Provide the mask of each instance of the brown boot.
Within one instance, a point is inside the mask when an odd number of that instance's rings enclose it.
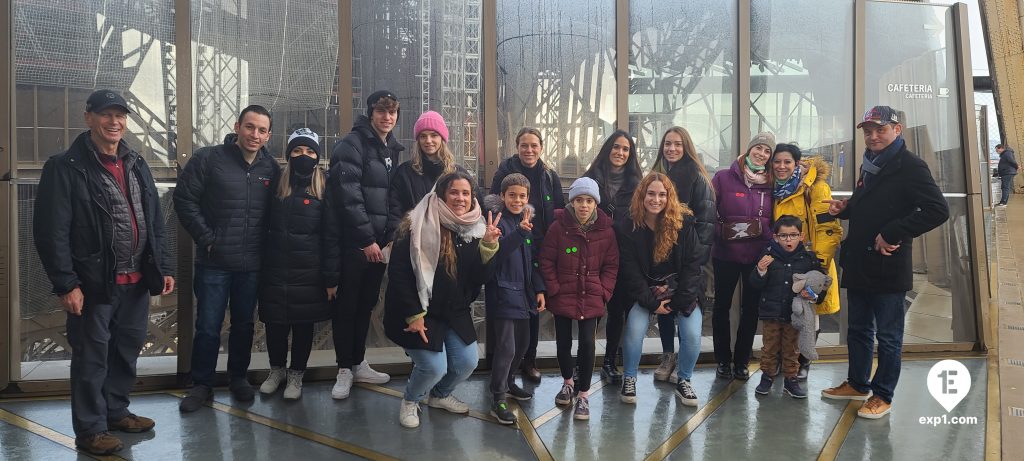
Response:
[[[119,431],[129,433],[139,433],[149,431],[155,426],[155,422],[151,419],[130,413],[119,420],[108,420],[108,429],[114,431]]]
[[[78,448],[92,454],[99,455],[108,455],[120,451],[123,447],[121,440],[107,432],[101,432],[90,436],[76,437],[75,443]]]
[[[540,371],[536,368],[534,359],[524,359],[521,366],[521,370],[523,378],[538,384],[541,380],[541,375]]]

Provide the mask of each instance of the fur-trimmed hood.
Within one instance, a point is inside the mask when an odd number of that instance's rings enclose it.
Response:
[[[825,182],[830,175],[832,166],[820,156],[815,156],[807,158],[801,159],[801,164],[805,169],[803,181],[805,185],[809,186],[816,182]]]
[[[491,212],[496,215],[505,209],[504,202],[501,196],[497,194],[490,194],[484,197],[484,202],[481,210],[485,217],[487,212]],[[531,204],[527,203],[524,209],[529,210],[533,216],[536,216],[535,209]]]

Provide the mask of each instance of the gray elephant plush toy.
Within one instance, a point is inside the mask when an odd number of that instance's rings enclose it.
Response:
[[[811,301],[798,295],[793,299],[791,320],[793,327],[800,331],[799,340],[799,351],[806,358],[810,360],[819,359],[815,348],[816,342],[815,334],[816,330],[815,323],[815,308]],[[818,271],[811,271],[803,274],[794,274],[792,287],[793,293],[800,293],[805,287],[817,295],[817,299],[823,299],[825,292],[833,281],[830,277]]]

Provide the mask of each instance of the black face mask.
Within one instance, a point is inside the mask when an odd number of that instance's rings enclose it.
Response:
[[[318,159],[304,155],[300,155],[296,157],[289,157],[289,161],[292,173],[299,177],[310,177],[318,163]]]

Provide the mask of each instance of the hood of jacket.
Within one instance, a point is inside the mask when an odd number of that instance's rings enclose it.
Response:
[[[484,197],[482,206],[482,210],[484,213],[489,212],[493,213],[495,216],[505,210],[505,205],[501,196],[497,194],[490,194]],[[524,208],[524,211],[529,210],[535,217],[535,209],[532,204],[527,203]],[[506,218],[503,214],[502,219]]]

